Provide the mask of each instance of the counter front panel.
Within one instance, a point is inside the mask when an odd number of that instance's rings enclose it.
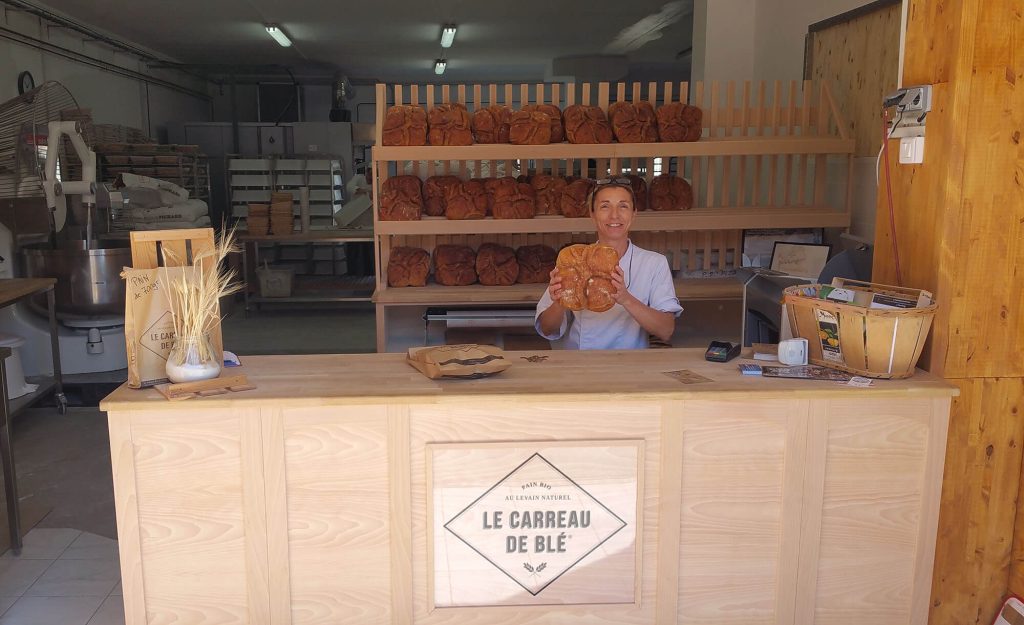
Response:
[[[352,401],[295,387],[298,401],[245,402],[190,400],[167,410],[167,401],[121,388],[108,401],[127,624],[153,623],[352,624],[684,623],[717,625],[869,623],[882,625],[926,622],[949,402],[954,391],[923,374],[909,381],[882,382],[858,395],[829,383],[809,382],[797,393],[653,393],[614,388],[588,396],[525,392],[516,397],[456,392],[466,381],[441,382],[445,396],[391,401],[371,394]],[[320,358],[253,357],[245,365],[257,386],[283,368],[291,375]],[[680,350],[672,356],[707,377],[734,375],[735,367],[701,368],[696,351]],[[615,366],[614,354],[594,354],[591,366],[602,375]],[[667,362],[652,354],[648,373],[659,377]],[[379,356],[395,366],[407,366],[394,356]]]

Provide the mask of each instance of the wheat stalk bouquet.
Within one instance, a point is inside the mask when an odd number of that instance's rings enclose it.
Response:
[[[225,260],[229,254],[239,251],[235,238],[234,229],[221,233],[214,247],[194,255],[191,265],[168,248],[164,248],[165,263],[180,266],[182,272],[172,279],[164,267],[164,282],[170,304],[176,342],[181,345],[196,345],[199,362],[207,362],[216,358],[209,341],[204,339],[220,319],[219,302],[221,298],[241,290],[242,284],[236,281],[236,272],[226,266]],[[177,364],[183,364],[188,356],[188,350],[178,350]]]

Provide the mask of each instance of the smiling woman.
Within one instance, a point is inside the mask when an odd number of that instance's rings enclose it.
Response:
[[[538,333],[562,349],[639,349],[648,347],[649,334],[668,342],[674,330],[675,318],[683,311],[676,296],[667,260],[663,255],[637,247],[629,240],[629,230],[636,212],[634,194],[628,177],[598,180],[589,200],[590,214],[594,221],[599,243],[615,250],[620,260],[611,276],[613,307],[600,313],[590,310],[571,310],[563,300],[565,285],[557,267],[551,272],[549,286],[536,307],[535,326]]]

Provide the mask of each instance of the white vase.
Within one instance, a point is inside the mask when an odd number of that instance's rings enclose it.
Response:
[[[218,361],[208,337],[205,336],[201,339],[192,339],[181,341],[176,339],[167,360],[165,369],[168,379],[173,383],[178,383],[212,379],[218,377],[222,369],[222,363]],[[199,341],[204,341],[207,348],[206,353],[213,354],[213,358],[205,361],[201,359]]]

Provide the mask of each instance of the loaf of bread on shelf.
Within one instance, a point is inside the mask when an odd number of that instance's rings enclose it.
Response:
[[[562,191],[560,206],[561,213],[566,217],[586,217],[590,215],[589,198],[590,194],[595,185],[595,181],[585,178],[576,178],[569,181]]]
[[[394,105],[387,109],[382,130],[382,142],[384,146],[422,146],[427,144],[427,113],[421,106],[413,105]]]
[[[387,269],[388,286],[396,287],[426,286],[430,269],[430,256],[424,249],[412,247],[399,246],[391,249]]]
[[[640,211],[648,209],[648,186],[646,181],[642,176],[634,175],[625,176],[630,180],[630,185],[634,194],[635,204],[635,210]]]
[[[518,182],[514,177],[499,178],[501,181],[494,186],[493,206],[492,211],[494,219],[528,219],[535,216],[535,194],[530,184]]]
[[[493,243],[483,243],[478,247],[476,259],[476,269],[480,284],[491,286],[508,286],[516,283],[519,272],[519,264],[517,259],[516,252],[513,248]]]
[[[435,282],[447,286],[464,286],[473,284],[477,281],[476,264],[476,254],[471,247],[463,245],[443,244],[435,246],[433,258]]]
[[[424,197],[424,211],[427,216],[442,216],[446,214],[447,197],[450,189],[460,183],[459,177],[452,175],[440,175],[438,176],[430,176],[425,180],[423,189]]]
[[[650,209],[658,211],[689,210],[693,205],[693,194],[691,186],[685,179],[669,174],[662,174],[654,178],[650,183],[648,200]]]
[[[448,102],[437,105],[429,110],[428,115],[429,141],[431,145],[440,146],[460,146],[471,145],[473,141],[470,116],[464,104]]]
[[[472,126],[476,143],[485,144],[508,143],[509,139],[510,118],[512,111],[510,107],[502,105],[493,105],[476,110],[472,116]]]
[[[418,176],[403,175],[387,178],[381,186],[381,195],[379,205],[379,219],[387,221],[399,221],[420,220],[423,209],[422,184]]]
[[[550,134],[550,143],[562,143],[565,139],[565,134],[562,113],[558,106],[551,104],[533,104],[524,106],[520,109],[525,112],[532,112],[536,111],[548,114],[551,129]]]
[[[525,284],[546,283],[550,281],[550,274],[556,263],[557,253],[552,247],[542,244],[520,246],[516,251],[516,256],[519,266],[517,282]]]
[[[509,143],[517,145],[545,145],[550,143],[551,124],[549,114],[538,111],[515,111],[510,118]]]
[[[492,216],[493,212],[494,191],[500,178],[473,178],[472,181],[480,182],[483,186],[485,192],[486,204],[486,216]]]
[[[575,144],[604,144],[611,143],[613,138],[612,129],[604,112],[600,107],[583,105],[571,105],[564,110],[563,117],[566,136],[569,142]]]
[[[649,143],[658,141],[658,132],[657,119],[654,108],[650,103],[645,101],[633,102],[619,101],[610,105],[608,109],[608,116],[616,139],[621,143]]]
[[[562,285],[561,302],[563,306],[576,311],[586,309],[596,312],[605,312],[615,305],[613,297],[615,290],[611,279],[619,260],[618,253],[610,246],[599,244],[585,245],[578,244],[565,247],[559,252],[556,264]]]
[[[562,196],[567,183],[563,177],[546,174],[534,174],[530,181],[536,197],[536,215],[560,215]]]
[[[486,217],[488,200],[483,181],[478,178],[465,181],[461,181],[447,190],[445,216],[450,220],[482,219]]]
[[[702,113],[701,108],[678,102],[661,105],[656,112],[659,134],[661,142],[692,142],[700,139],[702,132]]]

